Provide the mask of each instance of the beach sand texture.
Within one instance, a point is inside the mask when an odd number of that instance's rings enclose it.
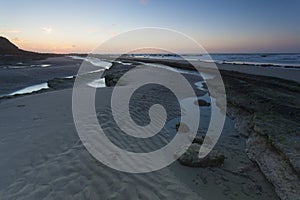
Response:
[[[72,89],[64,89],[2,101],[0,105],[1,158],[0,173],[1,178],[0,185],[0,196],[4,199],[31,199],[35,198],[56,199],[192,199],[233,198],[254,199],[277,198],[272,187],[264,178],[257,168],[245,155],[240,152],[244,150],[245,140],[237,137],[230,119],[226,119],[225,131],[217,148],[226,155],[225,165],[221,168],[192,168],[181,166],[177,161],[170,166],[158,171],[144,174],[128,174],[111,169],[93,158],[82,144],[76,132],[72,116],[71,104]],[[144,151],[156,149],[166,143],[168,139],[168,132],[175,130],[175,125],[178,121],[178,110],[176,110],[177,102],[166,94],[164,88],[143,88],[148,101],[138,101],[143,94],[135,98],[135,107],[132,111],[132,116],[139,119],[145,118],[144,108],[157,100],[157,93],[170,111],[170,120],[162,134],[152,142],[134,142],[134,140],[126,140],[111,119],[109,98],[103,98],[110,95],[113,87],[99,88],[96,94],[96,110],[102,123],[101,125],[112,141],[125,148]],[[125,85],[121,86],[124,90],[131,85],[136,77],[129,77]],[[189,79],[194,83],[199,81],[199,77],[189,75]],[[196,93],[201,96],[206,95],[200,90]],[[209,122],[209,114],[202,119]],[[201,127],[200,134],[205,132],[205,128]],[[249,172],[244,176],[244,170]]]

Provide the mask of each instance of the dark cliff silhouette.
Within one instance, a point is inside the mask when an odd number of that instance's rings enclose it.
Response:
[[[31,61],[44,59],[48,57],[59,56],[63,56],[62,54],[44,53],[40,53],[23,50],[19,48],[14,44],[7,39],[7,38],[0,36],[0,65],[9,65],[18,63],[23,62],[29,62]]]
[[[6,38],[1,36],[0,37],[0,55],[12,56],[15,55],[29,55],[38,54],[34,52],[27,51],[20,49]]]

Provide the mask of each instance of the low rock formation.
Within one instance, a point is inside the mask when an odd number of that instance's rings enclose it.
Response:
[[[199,99],[195,101],[194,104],[200,106],[201,107],[208,106],[212,105],[210,103],[205,101],[206,100]]]
[[[180,164],[191,167],[217,167],[221,166],[224,162],[225,158],[225,156],[216,150],[212,150],[207,156],[203,158],[199,158],[199,152],[201,145],[197,143],[194,143],[190,145],[190,146],[187,150],[178,160],[180,163]]]

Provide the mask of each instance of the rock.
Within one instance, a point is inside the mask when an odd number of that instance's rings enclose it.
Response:
[[[47,83],[49,88],[56,89],[60,89],[71,88],[73,87],[75,78],[56,78],[49,80]]]
[[[296,173],[294,169],[290,164],[286,157],[280,153],[275,148],[270,142],[268,138],[259,134],[253,134],[247,140],[246,148],[246,152],[249,158],[257,163],[260,169],[268,180],[273,184],[276,192],[281,199],[299,199],[300,193],[300,179]]]
[[[108,87],[112,87],[116,85],[120,78],[127,72],[135,67],[135,65],[124,65],[114,62],[112,66],[110,68],[105,70],[102,76],[104,77],[106,86]]]
[[[115,86],[119,79],[120,78],[112,75],[106,75],[105,77],[104,75],[105,81],[106,86],[110,87],[111,86]]]
[[[202,145],[204,140],[203,137],[197,137],[197,136],[193,139],[192,143],[196,143]]]
[[[178,160],[182,165],[193,167],[217,167],[221,166],[224,162],[225,158],[225,156],[219,152],[215,150],[213,150],[204,158],[199,158],[199,152],[201,145],[197,143],[193,143],[187,150]]]
[[[176,123],[176,131],[181,133],[185,133],[189,132],[190,129],[189,128],[187,125],[181,122],[177,122],[179,123]]]
[[[206,106],[210,106],[211,104],[210,103],[205,101],[206,100],[199,99],[195,101],[194,104],[202,107]]]

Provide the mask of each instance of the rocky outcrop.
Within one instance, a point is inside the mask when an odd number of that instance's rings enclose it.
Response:
[[[123,65],[116,62],[113,62],[113,65],[103,73],[103,77],[105,78],[105,83],[107,87],[111,87],[116,85],[121,76],[122,76],[128,71],[136,66],[137,65]]]
[[[54,89],[59,89],[72,88],[74,84],[75,77],[73,78],[56,78],[52,79],[47,82],[48,83],[48,87]]]
[[[210,103],[205,101],[206,100],[199,99],[198,100],[194,102],[194,104],[199,106],[202,107],[210,106],[211,104]]]
[[[221,71],[226,90],[229,115],[234,119],[235,127],[241,136],[248,138],[246,153],[250,159],[256,163],[269,182],[273,185],[278,196],[282,199],[299,199],[300,195],[300,181],[299,177],[300,173],[300,131],[299,127],[300,115],[299,98],[300,100],[300,86],[298,83],[270,77],[258,76],[227,71]],[[198,137],[182,156],[177,160],[183,165],[194,167],[221,166],[226,158],[218,152],[212,151],[206,158],[202,159],[198,158],[198,153],[203,141]],[[161,64],[182,68],[187,68],[189,67],[181,63],[175,66],[163,60]],[[214,92],[217,92],[218,88],[217,86],[214,91],[210,91],[210,95],[214,97]],[[118,79],[113,80],[108,80],[113,85]],[[207,80],[213,84],[214,80]],[[217,105],[221,102],[216,101]]]
[[[217,167],[221,166],[224,162],[225,158],[225,156],[216,150],[212,150],[207,156],[203,158],[199,158],[199,152],[201,145],[198,143],[192,143],[185,153],[180,157],[179,158],[178,160],[180,164],[191,167]]]
[[[200,137],[196,136],[193,140],[192,143],[196,143],[202,145],[204,141],[204,137]]]
[[[266,137],[259,134],[253,133],[247,141],[247,154],[249,158],[257,163],[261,170],[269,181],[274,185],[277,195],[282,199],[288,199],[292,200],[295,199],[299,199],[300,187],[300,178],[296,175],[294,170],[288,161],[284,156],[284,155],[277,151]]]
[[[248,157],[258,165],[261,171],[270,183],[272,183],[277,195],[282,199],[298,199],[300,194],[300,180],[298,174],[289,160],[284,153],[274,146],[274,142],[269,138],[269,134],[267,130],[259,128],[255,123],[255,120],[257,124],[258,120],[255,116],[247,112],[235,108],[231,106],[228,109],[229,114],[234,120],[236,129],[240,135],[247,137],[246,150]],[[262,120],[259,123],[264,124],[266,128],[269,124]]]
[[[105,82],[106,86],[111,87],[116,85],[118,81],[121,76],[118,76],[118,77],[114,75],[105,75],[104,78],[105,78]]]

